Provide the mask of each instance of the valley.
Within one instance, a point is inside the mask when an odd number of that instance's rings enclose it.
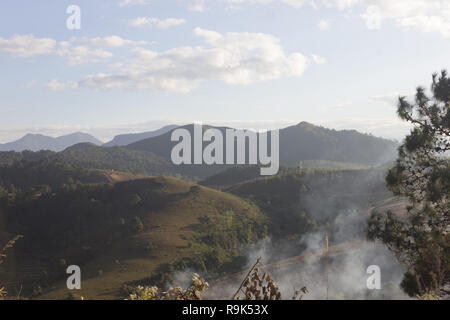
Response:
[[[252,260],[253,252],[260,250],[264,242],[267,267],[274,271],[300,267],[304,260],[313,261],[320,251],[311,251],[306,241],[311,236],[328,233],[332,244],[330,256],[338,256],[344,251],[364,246],[365,228],[368,213],[375,208],[382,210],[396,201],[384,185],[385,169],[355,158],[356,164],[322,152],[314,154],[318,159],[297,156],[296,167],[291,160],[283,162],[277,175],[260,177],[260,167],[256,165],[225,166],[189,165],[174,166],[169,160],[165,145],[170,146],[170,131],[126,146],[103,147],[90,144],[78,144],[60,152],[0,152],[0,185],[4,191],[0,195],[3,241],[15,234],[25,235],[15,246],[1,275],[0,281],[10,292],[37,299],[125,299],[137,285],[157,285],[182,284],[189,280],[192,273],[197,272],[213,283],[245,268]],[[82,272],[82,289],[72,292],[65,287],[67,265],[80,265]],[[298,129],[314,132],[321,129],[302,124]],[[344,232],[342,220],[352,227]]]

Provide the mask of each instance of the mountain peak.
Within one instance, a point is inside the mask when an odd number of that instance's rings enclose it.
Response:
[[[3,144],[0,144],[0,151],[13,151],[20,152],[26,150],[37,151],[42,150],[61,151],[75,144],[85,142],[89,142],[97,145],[101,145],[103,143],[97,139],[90,134],[79,132],[66,135],[54,138],[54,137],[47,136],[40,134],[28,133],[24,136],[18,140]]]
[[[317,126],[311,123],[306,121],[303,121],[299,123],[295,126],[304,127],[315,127]]]
[[[131,144],[135,142],[149,138],[155,137],[166,133],[178,127],[178,125],[167,125],[157,130],[138,133],[124,134],[115,136],[112,140],[104,144],[103,146],[108,147],[119,146],[123,146]]]

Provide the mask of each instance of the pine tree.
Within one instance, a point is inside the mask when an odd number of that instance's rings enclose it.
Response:
[[[390,189],[397,195],[408,197],[411,204],[408,208],[407,219],[401,219],[390,212],[386,215],[373,214],[369,222],[368,239],[379,239],[395,252],[401,261],[405,263],[409,269],[405,275],[402,286],[409,295],[433,293],[439,296],[449,295],[450,275],[450,205],[449,201],[450,189],[450,162],[449,158],[450,146],[450,80],[445,70],[439,74],[433,74],[431,89],[432,96],[428,96],[425,89],[421,87],[417,88],[414,102],[410,104],[405,97],[399,97],[398,114],[400,118],[412,124],[413,128],[400,147],[398,158],[395,165],[388,173],[386,181]]]

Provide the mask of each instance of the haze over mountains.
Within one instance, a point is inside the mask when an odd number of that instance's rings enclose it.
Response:
[[[302,122],[279,131],[280,168],[277,175],[261,178],[259,165],[174,165],[171,159],[171,150],[179,141],[170,141],[175,126],[141,134],[120,135],[106,145],[89,142],[76,143],[60,151],[46,151],[0,152],[0,242],[5,242],[14,234],[25,235],[15,247],[15,254],[8,267],[15,273],[3,273],[0,282],[11,288],[18,288],[24,296],[60,300],[68,295],[65,281],[60,281],[68,263],[81,266],[86,277],[81,294],[90,299],[127,299],[128,289],[136,285],[147,284],[164,286],[174,280],[177,271],[195,270],[214,279],[219,275],[232,273],[245,269],[247,250],[269,236],[275,245],[270,259],[276,261],[302,253],[306,248],[298,241],[333,223],[343,213],[352,212],[359,217],[356,222],[365,221],[369,208],[391,196],[384,185],[385,163],[395,159],[396,142],[349,130],[337,131]],[[360,237],[359,233],[346,233],[347,238],[341,240],[331,228],[329,235],[333,245]],[[194,124],[182,126],[194,136]],[[127,145],[119,145],[140,137],[147,137]],[[46,145],[58,150],[64,146]],[[229,128],[215,127],[222,132]],[[203,126],[203,131],[214,127]],[[203,142],[204,148],[211,142]]]
[[[397,146],[397,143],[386,139],[375,137],[371,135],[359,133],[355,130],[345,130],[339,131],[318,126],[312,124],[307,122],[302,122],[296,125],[287,127],[279,130],[280,159],[280,163],[287,166],[299,166],[299,161],[314,160],[322,160],[351,163],[369,166],[376,166],[381,165],[395,158]],[[126,146],[127,149],[142,151],[152,152],[162,157],[170,159],[172,147],[179,142],[170,142],[171,130],[163,135],[139,141]],[[187,129],[193,138],[193,125],[187,125],[180,128]],[[226,127],[214,127],[222,132],[225,138],[225,133]],[[203,129],[211,128],[211,126],[203,126]],[[209,144],[204,141],[203,146]],[[226,150],[223,151],[225,156]]]
[[[139,141],[145,139],[161,135],[178,127],[177,125],[167,125],[157,130],[140,133],[124,134],[119,135],[115,136],[112,140],[104,144],[105,147],[123,146]]]
[[[18,140],[2,144],[0,144],[0,151],[13,151],[20,152],[26,150],[34,151],[47,150],[58,152],[77,144],[82,143],[91,143],[100,146],[110,147],[123,146],[145,139],[161,135],[178,127],[177,125],[167,125],[157,130],[138,133],[123,134],[115,136],[111,141],[104,143],[90,134],[79,132],[74,133],[54,138],[52,137],[41,134],[27,134]]]
[[[107,144],[101,145],[98,140],[91,136],[83,134],[77,134],[56,138],[51,138],[39,135],[28,135],[16,143],[3,145],[2,150],[38,150],[43,149],[57,151],[51,157],[58,158],[66,162],[88,168],[102,169],[131,172],[135,174],[158,175],[180,175],[196,181],[215,175],[234,165],[174,165],[171,160],[171,152],[173,147],[180,142],[171,141],[171,133],[177,126],[167,126],[158,130],[143,133],[118,136]],[[279,130],[280,144],[280,165],[290,167],[329,168],[381,166],[395,158],[397,146],[395,142],[350,130],[337,131],[321,127],[305,122]],[[9,153],[1,155],[0,162],[7,163],[13,160],[39,159],[49,154],[33,154]],[[180,127],[188,130],[193,137],[193,124]],[[147,136],[147,138],[125,145],[123,143]],[[214,127],[224,133],[227,127]],[[203,125],[203,130],[213,127]],[[204,141],[203,148],[209,143]],[[237,155],[236,144],[235,146],[235,158]]]
[[[49,150],[58,152],[63,150],[72,145],[85,142],[94,143],[92,144],[100,145],[103,143],[92,135],[80,132],[70,134],[66,135],[54,138],[54,137],[47,136],[40,134],[27,134],[23,137],[18,140],[4,144],[0,144],[0,151],[13,151],[20,152],[26,150],[34,151],[45,150]]]

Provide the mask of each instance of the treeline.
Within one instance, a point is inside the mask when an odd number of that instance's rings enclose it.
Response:
[[[73,146],[57,154],[58,158],[72,164],[80,165],[86,168],[106,169],[129,172],[135,174],[158,175],[166,175],[173,174],[172,164],[167,160],[150,152],[131,150],[120,147],[108,147],[110,148],[101,147],[91,144],[84,143]]]
[[[45,158],[55,155],[57,153],[50,151],[40,151],[36,152],[30,151],[17,152],[13,151],[7,151],[3,152],[0,152],[0,165],[10,165],[14,163],[16,161],[38,161]]]
[[[29,160],[17,160],[10,164],[0,165],[0,198],[9,194],[16,197],[20,194],[26,193],[30,193],[35,196],[38,194],[50,193],[61,188],[69,189],[74,188],[74,185],[104,182],[106,181],[105,176],[97,171],[84,169],[80,166],[70,164],[55,158],[44,157],[40,160],[35,161]]]
[[[45,159],[56,160],[71,165],[88,169],[112,170],[152,176],[153,175],[162,175],[179,177],[187,180],[196,181],[207,176],[215,174],[224,168],[218,165],[214,166],[196,166],[192,165],[180,166],[173,165],[170,159],[166,159],[151,152],[129,149],[121,147],[101,147],[88,143],[82,143],[71,147],[61,152],[44,151],[34,152],[30,151],[16,152],[0,152],[0,166],[10,166],[14,163],[23,161],[38,162]]]

